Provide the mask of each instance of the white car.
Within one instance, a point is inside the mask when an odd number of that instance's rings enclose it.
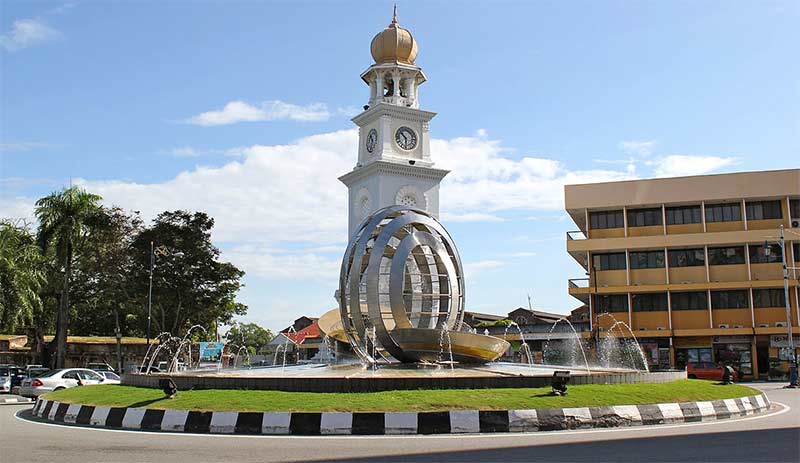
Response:
[[[98,373],[104,377],[103,384],[121,384],[121,378],[116,373],[109,371],[99,371]]]
[[[71,368],[69,369],[59,369],[49,371],[35,378],[29,378],[24,380],[20,388],[20,395],[33,398],[46,393],[50,392],[82,385],[94,385],[104,383],[104,377],[95,371],[79,368]]]

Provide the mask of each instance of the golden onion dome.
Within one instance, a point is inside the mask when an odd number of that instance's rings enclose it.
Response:
[[[400,27],[397,21],[397,9],[395,4],[393,19],[386,29],[377,34],[372,40],[371,45],[371,53],[373,58],[377,64],[390,63],[397,63],[413,65],[418,53],[418,47],[416,41],[408,30]]]

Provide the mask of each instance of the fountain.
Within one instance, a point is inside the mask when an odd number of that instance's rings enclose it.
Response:
[[[623,356],[627,356],[630,361],[630,368],[638,369],[649,372],[649,366],[645,355],[634,333],[628,324],[623,321],[617,320],[614,316],[609,313],[598,314],[598,319],[605,317],[609,317],[614,321],[606,331],[604,337],[600,344],[598,351],[598,355],[602,364],[606,366],[613,364],[619,365],[624,364]],[[614,329],[620,326],[619,330],[626,329],[630,337],[623,336],[617,337],[614,333]],[[641,368],[638,368],[637,362],[641,364]]]
[[[587,372],[591,372],[591,370],[581,338],[570,321],[566,318],[561,318],[557,319],[550,329],[543,350],[543,361],[546,361],[552,334],[559,323],[565,322],[570,329],[573,335],[571,339],[575,344],[569,350],[570,354],[575,354],[575,350],[576,345],[580,352]],[[571,356],[569,365],[576,365],[575,359]]]
[[[621,369],[608,364],[591,368],[579,335],[568,319],[557,320],[548,333],[545,351],[552,350],[551,338],[560,322],[569,326],[575,353],[567,365],[534,364],[531,348],[521,327],[514,322],[506,328],[504,334],[515,328],[519,332],[524,363],[496,362],[510,346],[506,340],[493,336],[486,329],[481,333],[464,323],[464,281],[460,257],[451,237],[435,218],[425,211],[394,205],[378,211],[363,221],[352,238],[343,257],[337,299],[339,307],[322,315],[318,321],[326,346],[329,341],[349,346],[359,363],[342,362],[337,351],[335,364],[287,364],[289,344],[296,342],[294,328],[283,334],[286,338],[275,350],[272,367],[260,367],[171,372],[169,376],[180,388],[236,388],[320,392],[378,391],[398,389],[528,387],[549,386],[555,370],[570,370],[573,385],[630,381],[663,381],[685,377],[685,372],[646,373],[630,368]],[[192,331],[201,327],[192,327],[184,339],[162,335],[160,344],[149,360],[151,365],[162,350],[174,345],[182,352]],[[125,384],[156,387],[159,375],[134,374],[123,378]],[[234,358],[234,367],[238,366],[244,347],[238,346]],[[624,324],[615,324],[613,330],[623,330]],[[581,352],[582,363],[576,360],[577,350]]]
[[[526,341],[523,333],[518,323],[512,321],[504,330],[504,337],[508,338],[507,337],[508,330],[513,326],[516,327],[519,334],[521,343],[520,348],[520,354],[525,356],[528,366],[532,368],[533,366],[533,358],[531,350]]]

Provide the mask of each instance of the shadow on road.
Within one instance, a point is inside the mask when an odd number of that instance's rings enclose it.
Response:
[[[344,461],[361,462],[504,462],[524,462],[537,461],[550,463],[563,462],[720,462],[728,463],[743,462],[800,462],[800,428],[777,429],[643,438],[582,443],[510,447],[451,452],[410,453],[399,455],[349,459]],[[409,447],[414,447],[413,439],[408,440]]]

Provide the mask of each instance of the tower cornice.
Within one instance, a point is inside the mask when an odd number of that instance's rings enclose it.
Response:
[[[393,105],[381,102],[371,107],[365,111],[350,120],[358,126],[366,125],[384,115],[390,116],[405,120],[427,123],[438,113],[419,109]]]
[[[403,176],[436,181],[440,181],[451,171],[443,169],[384,161],[375,161],[363,167],[359,167],[348,173],[339,177],[340,181],[349,187],[351,185],[363,179],[376,174],[386,174]]]

